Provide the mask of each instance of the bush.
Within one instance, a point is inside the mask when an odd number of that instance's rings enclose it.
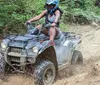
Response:
[[[35,0],[28,0],[30,1],[25,0],[21,1],[23,0],[1,0],[0,3],[0,32],[2,33],[6,31],[11,32],[20,32],[20,29],[25,28],[24,25],[25,22],[29,19],[38,14],[42,11],[43,7],[43,2],[44,1],[40,0],[38,2]],[[42,5],[41,3],[42,1]]]
[[[69,0],[65,1],[66,0],[62,1],[61,2],[63,6],[60,6],[63,8],[64,12],[64,17],[63,21],[66,22],[67,21],[71,23],[74,23],[72,22],[82,24],[82,23],[86,24],[92,22],[92,21],[99,22],[100,22],[100,10],[97,6],[96,8],[94,4],[96,2],[94,0],[90,1],[92,0],[84,0],[86,1],[82,0]],[[76,7],[75,5],[75,1],[79,1],[82,5],[83,3],[83,5]]]

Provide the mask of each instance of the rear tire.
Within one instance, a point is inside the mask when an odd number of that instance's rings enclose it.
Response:
[[[71,63],[72,65],[77,64],[83,64],[83,56],[81,52],[76,50],[75,50],[72,57]]]
[[[52,85],[52,84],[54,81],[56,76],[56,72],[54,64],[50,61],[45,60],[45,61],[40,62],[36,67],[34,73],[35,84],[38,85]]]

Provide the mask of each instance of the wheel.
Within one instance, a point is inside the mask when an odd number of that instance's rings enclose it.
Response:
[[[0,55],[0,74],[4,73],[5,68],[5,64],[4,57],[1,57]]]
[[[51,62],[46,60],[46,61],[39,62],[41,63],[37,65],[34,72],[34,76],[35,84],[38,85],[52,85],[52,84],[54,81],[56,76],[56,72],[54,64]]]
[[[71,64],[74,64],[72,65],[77,64],[83,64],[83,56],[81,52],[76,50],[75,50],[72,57]]]

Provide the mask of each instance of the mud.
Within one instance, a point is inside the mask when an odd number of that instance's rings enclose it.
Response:
[[[72,28],[69,30],[80,34],[81,32],[82,36],[82,42],[79,48],[82,53],[84,57],[84,61],[83,65],[70,66],[63,70],[59,72],[58,77],[53,85],[100,85],[100,29],[96,28],[98,27],[93,27],[89,25],[81,26],[77,25],[76,27],[76,25],[74,26],[69,27]],[[13,75],[6,75],[4,78],[0,79],[0,85],[34,85],[34,81],[32,77],[24,75],[17,74],[15,75],[11,74]]]

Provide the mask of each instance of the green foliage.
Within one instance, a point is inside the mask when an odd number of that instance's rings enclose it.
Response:
[[[25,13],[25,9],[24,8],[23,10],[24,6],[21,1],[20,3],[19,0],[16,1],[16,0],[11,1],[13,0],[5,0],[7,1],[3,0],[2,1],[1,3],[0,1],[0,31],[1,33],[5,31],[4,30],[12,31],[13,30],[17,30],[18,32],[18,29],[22,27],[21,24],[25,21],[27,17]]]
[[[45,8],[44,9],[45,1],[46,0],[37,0],[39,1],[35,0],[0,0],[0,33],[2,33],[6,31],[7,30],[13,32],[20,32],[22,31],[23,33],[22,29],[23,27],[25,32],[25,28],[24,23],[29,19],[41,13]],[[66,21],[69,22],[73,23],[73,22],[77,23],[76,22],[80,23],[85,22],[87,23],[87,21],[89,22],[93,21],[98,22],[100,22],[100,8],[94,6],[95,0],[60,0],[60,8],[64,11],[62,19],[62,22],[66,23]],[[66,27],[65,24],[61,24],[60,27],[66,29],[63,27]],[[44,21],[44,19],[39,22],[36,23],[40,23]],[[79,3],[76,3],[77,2]]]
[[[69,27],[68,29],[69,25],[67,24],[62,22],[61,24],[60,22],[60,27],[61,29],[59,30],[64,31],[68,31]]]
[[[44,8],[45,2],[44,1],[46,0],[37,0],[39,1],[35,0],[23,0],[27,3],[24,5],[28,8],[25,9],[32,11],[33,11],[33,14],[37,15],[41,13]]]
[[[84,23],[86,24],[88,21],[88,23],[92,21],[99,22],[100,22],[100,8],[96,7],[95,8],[94,2],[95,4],[95,0],[63,0],[65,1],[61,1],[61,2],[63,6],[62,7],[64,11],[64,17],[63,21],[66,22],[67,21],[71,23],[73,22],[76,23],[81,23],[79,24]],[[82,7],[77,6],[79,7],[75,7],[75,1],[79,1],[81,5],[82,4],[84,4],[80,6]]]
[[[39,14],[44,8],[44,1],[42,0],[37,0],[39,1],[35,0],[0,0],[0,31],[1,33],[6,30],[14,32],[12,31],[16,32],[14,31],[20,32],[20,29],[22,29],[24,25],[25,22],[29,19]]]

